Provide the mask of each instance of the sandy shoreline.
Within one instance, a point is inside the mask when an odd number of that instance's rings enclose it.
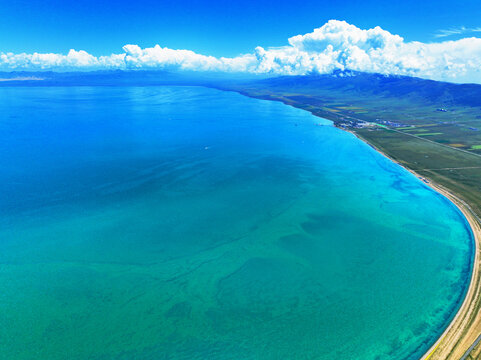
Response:
[[[419,360],[460,360],[481,333],[481,261],[480,257],[481,237],[481,220],[464,201],[460,199],[454,194],[444,187],[439,185],[407,168],[395,160],[354,132],[346,130],[355,136],[395,163],[401,166],[423,181],[434,190],[450,200],[463,214],[467,220],[471,228],[474,238],[474,254],[472,274],[469,287],[464,300],[456,315],[448,326],[438,339],[431,347]],[[473,352],[479,352],[478,345]]]
[[[444,187],[435,183],[427,177],[421,176],[414,171],[408,168],[391,157],[365,139],[353,131],[343,128],[338,128],[354,135],[356,137],[393,162],[399,165],[411,173],[433,189],[451,201],[463,214],[468,222],[474,237],[474,254],[473,265],[470,283],[468,290],[461,306],[453,319],[438,339],[419,360],[460,360],[475,342],[481,334],[481,261],[480,257],[481,239],[481,218],[471,209],[469,205],[459,198],[453,193]],[[481,359],[481,343],[471,351],[472,355],[462,359],[467,360]],[[296,106],[282,99],[269,99],[268,100],[280,101],[289,106]],[[325,119],[324,117],[313,112],[314,111],[303,109],[310,112],[315,116]],[[256,97],[240,91],[233,90],[245,96]]]
[[[429,186],[443,195],[456,205],[466,218],[474,235],[475,251],[470,285],[464,300],[456,315],[443,333],[437,341],[420,360],[449,359],[454,359],[459,360],[465,353],[478,336],[481,329],[481,319],[479,311],[481,307],[479,300],[481,292],[481,265],[479,252],[481,237],[481,227],[476,215],[471,210],[468,205],[444,188],[429,181]]]

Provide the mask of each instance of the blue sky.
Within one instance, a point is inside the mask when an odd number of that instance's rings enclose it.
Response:
[[[288,38],[294,35],[307,33],[333,19],[344,20],[363,29],[379,26],[410,41],[430,42],[439,40],[434,36],[441,30],[465,33],[448,35],[447,39],[456,39],[462,36],[471,36],[469,29],[481,28],[481,4],[480,0],[454,1],[439,0],[435,1],[415,0],[393,1],[352,0],[342,1],[305,0],[301,1],[264,0],[250,1],[215,1],[181,0],[174,1],[136,0],[101,1],[97,0],[19,0],[11,1],[0,0],[0,52],[47,52],[66,53],[70,49],[85,50],[95,56],[120,52],[123,45],[130,43],[149,48],[156,44],[175,49],[189,49],[196,52],[216,56],[232,56],[253,51],[256,46],[285,46]]]
[[[158,1],[150,0],[109,1],[89,0],[8,0],[0,0],[0,71],[83,71],[119,69],[124,70],[179,70],[282,75],[326,74],[338,70],[413,76],[444,81],[481,83],[481,1],[412,0],[396,1],[353,0],[341,1],[223,0],[219,1],[181,0]]]

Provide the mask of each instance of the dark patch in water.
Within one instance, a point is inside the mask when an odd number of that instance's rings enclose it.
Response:
[[[187,302],[185,301],[174,304],[164,315],[168,318],[181,318],[188,317],[192,310],[192,306]]]

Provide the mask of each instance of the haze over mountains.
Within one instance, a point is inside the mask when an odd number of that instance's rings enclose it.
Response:
[[[60,85],[64,86],[103,85],[113,86],[124,85],[136,85],[140,86],[155,85],[201,85],[229,90],[234,84],[236,88],[248,86],[261,87],[266,90],[279,91],[288,91],[308,94],[312,96],[321,95],[320,91],[340,91],[347,96],[354,95],[361,98],[371,97],[396,98],[408,98],[445,106],[454,105],[476,107],[481,106],[481,85],[475,84],[457,84],[404,76],[391,76],[349,71],[336,71],[331,74],[313,74],[301,76],[272,76],[235,73],[226,75],[218,72],[168,71],[117,71],[73,72],[8,72],[0,73],[0,79],[10,81],[0,81],[0,86],[45,86]]]

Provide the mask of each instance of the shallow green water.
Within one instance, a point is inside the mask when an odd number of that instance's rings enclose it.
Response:
[[[175,87],[0,88],[0,354],[6,359],[417,359],[435,340],[460,305],[469,280],[472,251],[471,235],[462,216],[447,200],[349,134],[308,113],[279,103],[250,99],[237,94],[201,88]]]

